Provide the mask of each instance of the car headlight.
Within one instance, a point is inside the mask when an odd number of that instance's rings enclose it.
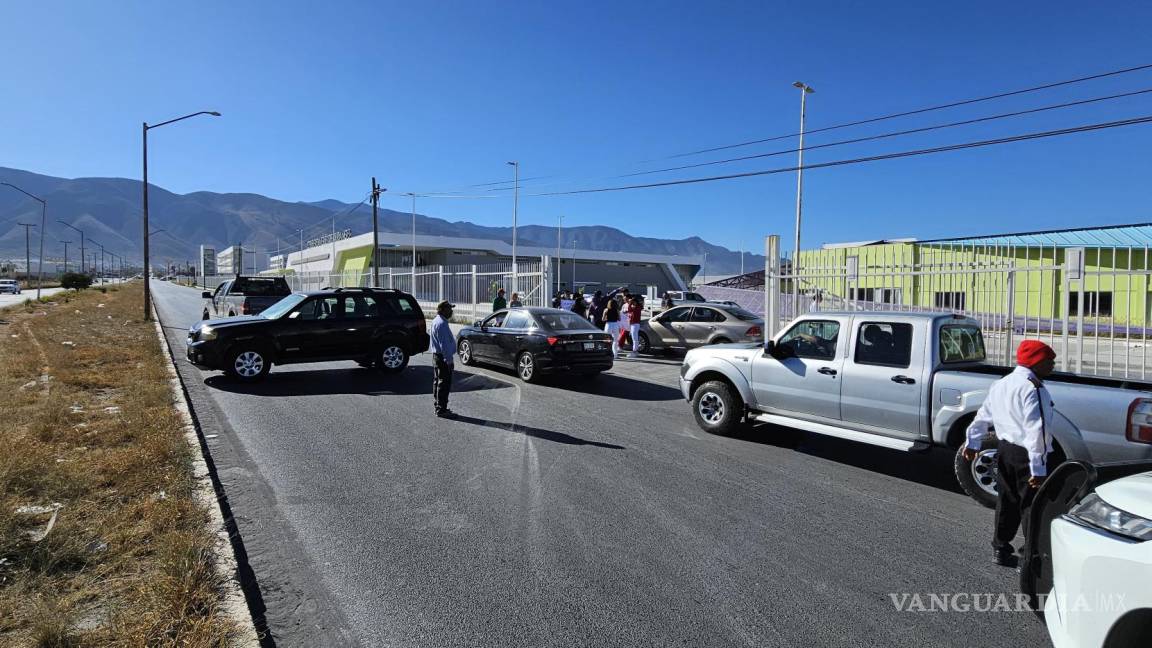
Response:
[[[201,327],[200,332],[200,340],[214,340],[217,336],[217,332],[212,326],[206,325]]]
[[[1142,541],[1152,540],[1152,520],[1140,517],[1117,508],[1102,499],[1097,494],[1092,493],[1079,502],[1074,508],[1069,511],[1068,515],[1080,521],[1135,540]]]

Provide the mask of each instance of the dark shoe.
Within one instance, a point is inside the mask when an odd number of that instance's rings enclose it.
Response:
[[[1019,562],[1017,555],[1009,548],[1005,549],[994,549],[994,556],[993,560],[996,565],[1013,568],[1017,567]]]
[[[445,409],[440,411],[436,412],[436,415],[441,418],[452,419],[458,418],[458,415],[450,410]]]

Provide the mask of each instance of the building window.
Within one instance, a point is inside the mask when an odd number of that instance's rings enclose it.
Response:
[[[936,292],[934,295],[934,303],[936,308],[944,308],[959,311],[965,310],[966,300],[966,294],[963,292]]]
[[[1113,313],[1113,292],[1084,292],[1084,315],[1094,317],[1104,316],[1105,317],[1111,317]],[[1069,295],[1069,314],[1073,316],[1077,315],[1079,311],[1079,292],[1071,292]]]
[[[888,304],[898,304],[902,303],[900,289],[883,288],[853,288],[849,290],[849,299],[852,301],[870,302]]]

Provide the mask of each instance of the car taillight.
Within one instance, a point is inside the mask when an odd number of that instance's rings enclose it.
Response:
[[[1131,442],[1152,444],[1152,399],[1145,399],[1141,398],[1133,401],[1128,409],[1128,423],[1125,437]]]
[[[751,326],[746,332],[746,336],[751,337],[756,337],[762,335],[762,331],[761,327],[757,326]]]
[[[551,337],[551,336],[546,338],[549,345],[553,346],[559,341],[559,337]]]

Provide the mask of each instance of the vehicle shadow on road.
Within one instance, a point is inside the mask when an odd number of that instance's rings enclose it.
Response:
[[[560,432],[516,424],[484,419],[458,414],[455,420],[459,422],[467,423],[483,427],[495,428],[544,440],[569,445],[585,445],[609,449],[624,450],[625,446],[586,440]]]
[[[587,378],[568,376],[549,376],[544,379],[543,384],[560,389],[583,394],[596,395],[633,401],[670,401],[683,399],[681,392],[677,388],[615,374],[605,373],[593,378]]]
[[[262,382],[245,384],[221,375],[212,376],[204,380],[205,384],[212,388],[233,393],[272,397],[351,394],[376,395],[431,395],[434,369],[429,366],[410,366],[398,374],[381,373],[373,369],[359,368],[270,372]],[[510,384],[480,375],[457,370],[454,376],[453,393],[511,388]]]
[[[964,494],[954,476],[953,465],[954,450],[933,447],[921,452],[907,452],[875,446],[769,424],[760,424],[745,429],[740,438],[748,442],[774,445],[812,456],[940,489]]]

